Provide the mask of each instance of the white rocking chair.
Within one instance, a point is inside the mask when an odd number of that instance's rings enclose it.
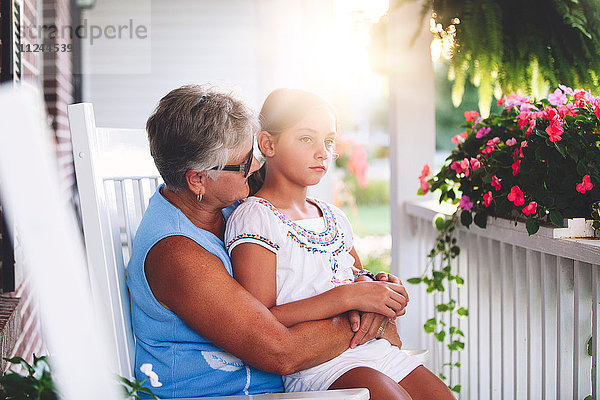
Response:
[[[149,152],[146,133],[143,129],[120,129],[96,127],[92,103],[82,103],[68,106],[68,115],[72,139],[75,168],[81,206],[82,219],[92,296],[103,322],[110,324],[112,334],[111,341],[114,351],[112,367],[115,373],[128,378],[133,378],[135,345],[132,329],[125,268],[130,256],[134,236],[150,198],[161,181]],[[334,399],[369,400],[369,391],[365,389],[347,389],[332,391],[222,397],[218,399],[289,399]]]

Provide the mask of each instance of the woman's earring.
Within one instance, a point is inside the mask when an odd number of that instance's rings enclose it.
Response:
[[[202,201],[203,195],[201,194],[197,194],[197,201],[200,202]]]

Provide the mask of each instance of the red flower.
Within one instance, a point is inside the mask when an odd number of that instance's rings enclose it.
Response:
[[[489,207],[493,198],[492,193],[493,192],[489,191],[487,193],[483,195],[483,198],[485,207]]]
[[[496,191],[499,191],[501,189],[501,185],[500,181],[497,176],[494,175],[492,178],[491,185]]]
[[[558,115],[551,120],[550,124],[546,129],[546,133],[550,134],[549,135],[549,140],[552,142],[560,141],[562,139],[561,136],[564,132],[563,126],[563,122]]]
[[[464,112],[465,121],[473,121],[477,119],[481,115],[476,111],[468,111]]]
[[[479,160],[475,158],[471,158],[470,161],[471,166],[473,171],[474,171],[480,168],[481,166],[481,164]]]
[[[588,98],[588,96],[584,89],[574,94],[575,103],[577,108],[582,108],[591,103]]]
[[[497,105],[500,106],[506,103],[507,99],[506,95],[504,95],[497,101]]]
[[[577,184],[576,189],[579,192],[583,194],[587,191],[591,190],[593,188],[593,184],[591,182],[590,176],[586,174],[583,178],[581,183]]]
[[[513,172],[513,176],[516,176],[520,171],[520,167],[521,161],[518,157],[512,165]]]
[[[509,193],[507,197],[509,201],[513,202],[516,206],[520,206],[524,204],[524,198],[523,193],[519,187],[515,185],[511,188],[511,192]]]
[[[600,97],[599,97],[595,99],[594,104],[595,108],[594,109],[594,113],[597,118],[600,118]]]
[[[525,207],[523,209],[524,214],[527,215],[535,214],[537,210],[537,203],[533,201],[532,201]]]
[[[531,119],[533,120],[530,120],[528,129],[526,130],[525,135],[527,136],[531,134],[536,125],[536,119]]]

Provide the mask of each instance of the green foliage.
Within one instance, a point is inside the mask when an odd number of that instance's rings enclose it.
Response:
[[[598,88],[600,65],[600,0],[530,0],[525,2],[518,0],[423,0],[423,18],[430,18],[432,10],[436,22],[442,25],[442,31],[433,33],[439,38],[455,29],[449,78],[454,81],[453,96],[456,105],[460,104],[465,84],[469,79],[479,89],[479,108],[486,115],[494,93],[509,92],[521,92],[536,96],[544,94],[549,87],[556,87],[560,82],[575,87]],[[394,2],[400,4],[405,0]]]
[[[26,373],[26,375],[19,374],[10,370],[0,377],[0,399],[13,400],[22,400],[26,399],[39,400],[58,400],[58,396],[51,375],[47,357],[43,356],[38,358],[33,354],[33,364],[31,365],[21,357],[16,357],[5,360],[11,363],[20,365]]]
[[[452,298],[452,287],[464,284],[464,279],[453,272],[452,267],[452,261],[461,253],[455,235],[457,220],[456,213],[452,218],[437,217],[433,222],[438,234],[435,244],[428,255],[429,264],[423,276],[410,278],[406,281],[411,284],[425,284],[427,293],[445,293],[447,288],[448,302],[439,302],[440,296],[434,296],[434,306],[435,316],[427,320],[424,326],[424,331],[434,336],[437,341],[445,344],[450,353],[450,362],[442,364],[442,369],[449,369],[448,377],[441,371],[437,372],[441,379],[448,382],[449,388],[459,394],[461,388],[461,384],[453,385],[452,381],[453,369],[462,367],[460,362],[452,362],[453,353],[464,349],[465,345],[464,340],[465,334],[454,323],[460,317],[468,317],[468,310],[459,306],[456,300]],[[447,314],[449,323],[445,323],[442,319],[438,319],[438,314]]]
[[[484,229],[489,215],[525,220],[527,230],[530,235],[535,234],[543,223],[562,227],[564,218],[584,217],[593,219],[596,235],[600,237],[600,135],[598,131],[600,127],[600,102],[588,93],[580,92],[577,100],[572,94],[566,94],[560,105],[554,108],[546,98],[533,105],[527,97],[515,96],[505,99],[506,109],[485,119],[465,121],[466,137],[452,152],[439,172],[427,181],[430,191],[440,190],[440,201],[455,202],[457,189],[472,202],[472,207],[464,206],[460,216],[461,223],[468,228],[473,222]],[[519,204],[508,197],[517,189],[522,192],[523,200]],[[585,176],[593,186],[582,193],[580,187]],[[556,127],[558,135],[548,134]],[[566,93],[571,93],[568,88],[562,87]]]
[[[0,378],[0,400],[58,400],[58,393],[51,374],[51,369],[47,356],[37,357],[34,353],[32,366],[21,357],[5,358],[5,360],[13,364],[19,364],[27,374],[25,375],[19,374],[10,370],[4,373]],[[142,386],[147,380],[142,381],[134,380],[132,381],[122,377],[118,377],[122,387],[124,396],[130,399],[135,399],[140,400],[139,394],[143,393],[153,399],[158,399],[151,390]]]
[[[355,177],[353,176],[346,180],[348,188],[353,194],[357,205],[389,205],[390,197],[389,181],[385,180],[370,180],[367,186],[363,187],[359,185]]]
[[[141,400],[142,398],[138,396],[143,392],[146,396],[150,396],[151,399],[159,399],[149,388],[143,387],[143,384],[150,378],[147,378],[143,381],[133,380],[133,381],[123,377],[118,377],[121,384],[122,392],[128,399],[132,399]]]

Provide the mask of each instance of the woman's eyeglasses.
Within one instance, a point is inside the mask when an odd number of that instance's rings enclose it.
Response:
[[[221,167],[215,167],[209,169],[211,170],[233,171],[235,172],[244,172],[244,177],[245,179],[248,175],[253,161],[253,150],[251,150],[245,163],[244,164],[236,165],[225,165]]]

